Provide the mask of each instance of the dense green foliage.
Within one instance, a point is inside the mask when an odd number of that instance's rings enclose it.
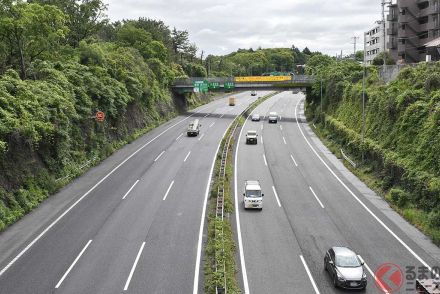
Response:
[[[32,1],[0,1],[0,230],[18,219],[75,176],[83,172],[82,168],[106,157],[123,144],[174,115],[180,109],[171,96],[170,85],[176,77],[197,73],[203,75],[205,70],[195,58],[194,45],[189,43],[187,32],[174,30],[179,36],[179,48],[173,48],[176,36],[162,22],[143,18],[110,24],[104,16],[105,6],[101,0],[38,0]],[[93,117],[98,110],[105,112],[106,120],[102,123],[96,122]],[[199,103],[194,97],[187,97],[189,103]]]
[[[297,73],[302,71],[301,67],[296,67],[299,65],[304,65],[305,63],[311,56],[317,55],[320,53],[313,53],[307,48],[301,51],[293,45],[292,48],[256,49],[258,50],[248,49],[250,50],[241,49],[225,56],[218,56],[208,55],[205,61],[205,67],[210,76],[244,76],[251,75],[258,76],[277,71],[282,72],[290,72]]]
[[[428,213],[432,220],[429,226],[437,226],[437,213],[440,209],[440,63],[422,63],[415,67],[408,67],[402,70],[396,80],[388,84],[382,82],[375,67],[367,67],[366,92],[366,109],[365,140],[362,142],[362,85],[363,67],[355,62],[336,62],[331,58],[323,56],[316,56],[309,59],[308,70],[317,72],[318,80],[307,96],[307,114],[309,118],[317,120],[327,133],[330,140],[337,143],[350,153],[360,162],[362,153],[365,157],[365,169],[376,177],[379,188],[387,194],[387,198],[399,209],[415,209],[421,213]],[[324,94],[322,102],[323,114],[320,113],[320,87],[319,82],[322,78],[324,88]]]

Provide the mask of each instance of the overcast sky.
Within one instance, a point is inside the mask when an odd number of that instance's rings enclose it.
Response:
[[[204,50],[206,54],[223,55],[235,51],[239,48],[261,48],[289,47],[293,44],[301,49],[307,46],[311,51],[319,51],[333,56],[343,50],[345,55],[353,52],[353,36],[360,36],[358,49],[363,49],[363,32],[368,30],[374,26],[375,21],[381,19],[381,0],[285,0],[269,1],[219,0],[103,0],[109,4],[107,14],[112,21],[126,19],[136,19],[140,17],[145,17],[164,21],[171,29],[175,27],[180,30],[185,30],[189,32],[191,41],[196,43],[200,51]]]

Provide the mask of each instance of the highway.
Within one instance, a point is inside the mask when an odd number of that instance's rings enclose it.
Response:
[[[343,293],[347,291],[335,289],[329,276],[324,270],[323,259],[326,251],[333,246],[348,246],[361,256],[367,269],[368,286],[365,293],[385,293],[374,284],[374,271],[384,263],[393,263],[400,267],[406,276],[407,266],[414,266],[417,274],[420,267],[426,265],[431,267],[439,265],[439,250],[399,217],[377,196],[372,195],[345,172],[343,167],[336,164],[331,155],[315,138],[304,117],[304,95],[282,92],[263,103],[252,112],[265,116],[273,110],[282,117],[277,124],[269,124],[266,119],[259,122],[246,121],[241,133],[236,153],[236,183],[235,190],[237,235],[240,260],[242,286],[245,293]],[[264,207],[262,211],[244,210],[242,200],[245,180],[259,180],[264,194]],[[259,135],[257,145],[245,145],[246,130],[257,130]],[[414,293],[414,280],[404,281],[398,293]]]
[[[201,256],[207,194],[214,160],[221,138],[234,118],[257,98],[245,92],[234,95],[238,101],[235,107],[228,106],[227,95],[206,105],[197,108],[184,116],[180,116],[155,129],[123,148],[76,180],[46,201],[38,208],[0,235],[0,294],[95,293],[203,293],[203,270],[204,262]],[[199,118],[202,125],[199,137],[187,137],[185,131],[188,123],[195,118]]]

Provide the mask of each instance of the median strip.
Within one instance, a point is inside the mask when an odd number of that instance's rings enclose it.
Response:
[[[232,197],[233,193],[231,189],[233,176],[232,162],[232,158],[237,130],[241,127],[252,111],[256,107],[261,103],[278,93],[276,92],[265,96],[257,100],[253,103],[235,119],[227,131],[222,141],[217,155],[210,194],[208,220],[208,234],[205,252],[205,293],[241,293],[236,275],[237,270],[236,266],[235,253],[236,247],[229,215],[234,212],[234,206]],[[218,195],[223,198],[223,207],[224,217],[217,217],[219,209],[218,204]],[[224,176],[222,176],[221,163],[223,157],[224,159]],[[226,152],[226,157],[222,156],[223,152]],[[223,187],[223,189],[218,188]]]

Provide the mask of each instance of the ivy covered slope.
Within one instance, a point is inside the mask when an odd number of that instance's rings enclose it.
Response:
[[[431,236],[435,242],[440,243],[440,63],[422,63],[415,67],[408,67],[402,70],[395,81],[385,85],[379,78],[376,67],[369,67],[367,71],[366,90],[366,118],[365,141],[362,145],[361,135],[362,131],[362,81],[363,71],[362,66],[353,61],[337,62],[327,56],[316,56],[309,59],[308,70],[317,73],[318,80],[307,96],[307,114],[310,119],[316,119],[327,138],[349,152],[361,163],[362,150],[365,155],[365,164],[361,171],[370,178],[373,178],[373,186],[383,192],[396,209]],[[324,114],[320,115],[320,78],[324,86],[323,109]]]
[[[183,67],[199,71],[201,66],[193,63],[194,53],[188,51],[188,34],[184,31],[170,30],[160,21],[145,19],[109,24],[102,14],[106,7],[98,0],[86,1],[58,0],[54,1],[1,1],[0,6],[0,231],[39,204],[42,200],[68,182],[71,177],[80,174],[85,163],[105,158],[116,149],[148,129],[175,115],[178,110],[172,98],[169,87],[174,78],[187,75]],[[97,123],[93,118],[98,109],[106,113],[105,123]]]

